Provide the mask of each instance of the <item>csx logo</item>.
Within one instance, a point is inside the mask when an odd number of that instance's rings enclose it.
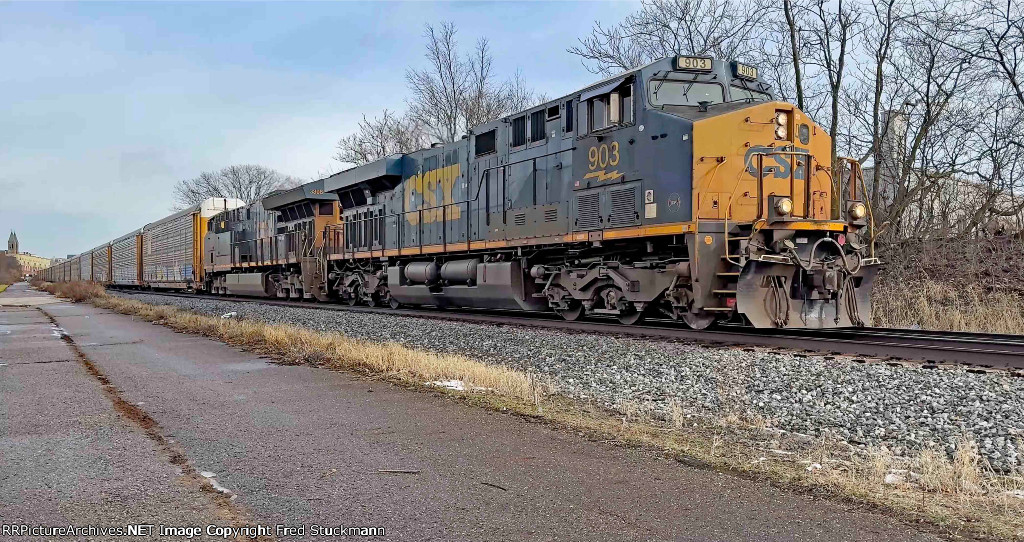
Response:
[[[791,154],[771,154],[779,149],[765,146],[753,146],[745,152],[745,168],[750,175],[756,178],[758,177],[758,162],[760,158],[763,178],[775,177],[781,179],[789,179],[793,165],[793,160],[796,159],[796,167],[792,177],[799,179],[806,179],[805,172],[807,159]],[[807,153],[807,149],[794,148],[791,152]],[[758,156],[759,152],[762,156]]]
[[[455,183],[461,174],[460,164],[454,164],[443,168],[428,171],[410,177],[405,181],[404,190],[405,210],[412,211],[423,209],[420,213],[410,212],[406,213],[406,219],[410,225],[418,225],[422,216],[422,223],[428,224],[445,220],[453,220],[461,218],[461,210],[459,206],[454,204],[453,188]],[[438,187],[441,193],[439,198]]]

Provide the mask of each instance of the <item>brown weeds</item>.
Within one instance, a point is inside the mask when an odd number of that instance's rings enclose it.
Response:
[[[324,333],[288,325],[272,325],[254,321],[214,317],[192,313],[168,306],[155,306],[122,298],[102,296],[93,298],[92,302],[98,306],[165,325],[179,331],[196,333],[273,356],[285,363],[360,370],[418,384],[426,382],[457,380],[463,382],[467,390],[486,391],[533,402],[538,385],[525,373],[502,367],[488,365],[462,356],[437,354],[415,350],[393,343],[376,343],[352,339],[339,333]]]
[[[89,301],[98,298],[106,298],[107,295],[103,286],[94,282],[79,281],[67,283],[53,283],[41,281],[37,283],[33,282],[33,286],[61,298],[67,299],[73,302],[78,302]]]
[[[907,328],[919,327],[923,329],[1017,334],[1024,333],[1024,297],[1013,291],[987,291],[978,285],[955,285],[932,280],[917,280],[904,282],[886,281],[876,284],[872,296],[872,313],[874,325],[880,327]]]

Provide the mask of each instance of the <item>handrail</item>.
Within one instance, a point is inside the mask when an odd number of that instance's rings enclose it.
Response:
[[[470,204],[478,202],[483,186],[484,179],[489,171],[529,162],[534,162],[534,175],[536,179],[536,160],[576,150],[576,146],[548,153],[482,169],[480,173],[474,196],[459,201],[411,210],[383,214],[364,218],[346,219],[340,224],[328,226],[333,229],[337,226],[341,226],[340,230],[345,231],[345,225],[362,225],[368,222],[381,221],[386,225],[379,235],[379,246],[386,246],[387,223],[390,219],[394,218],[399,229],[399,240],[405,225],[402,219],[411,214],[417,214],[419,218],[417,222],[417,243],[420,249],[423,245],[422,229],[424,212],[431,212],[441,209],[442,244],[447,245],[447,226],[449,213],[448,208],[461,205],[466,205],[466,236],[468,240],[472,232],[472,222],[473,210]],[[341,242],[341,252],[331,252],[345,254],[347,241],[343,232]],[[489,201],[484,210],[487,222],[490,217]],[[507,205],[503,200],[502,205],[503,214],[507,212]],[[507,185],[502,191],[503,197],[507,195]],[[507,184],[507,174],[503,179]]]
[[[767,201],[764,197],[764,170],[763,161],[764,157],[774,155],[788,155],[805,157],[812,161],[814,156],[807,152],[778,150],[774,150],[770,152],[763,152],[759,151],[751,154],[752,157],[757,157],[758,175],[757,190],[758,188],[758,219],[764,218],[764,213],[766,206],[761,203]],[[810,190],[811,172],[810,161],[804,167],[805,174],[804,185],[804,201],[805,205],[804,218],[808,218],[810,207]],[[795,163],[790,166],[790,198],[794,197],[795,187],[795,175],[796,165]]]
[[[697,204],[695,207],[695,212],[693,213],[694,221],[694,228],[695,240],[700,232],[699,228],[700,212],[700,198],[701,190],[697,190]],[[712,171],[711,177],[706,184],[710,186],[722,165],[724,165],[727,161],[727,157],[721,156],[719,161]],[[700,250],[699,245],[695,241],[694,248],[694,267],[699,269],[699,258]],[[694,282],[699,282],[699,278],[695,278]],[[725,250],[729,250],[727,246]]]
[[[870,254],[873,259],[875,256],[875,240],[877,236],[875,232],[875,220],[873,214],[873,209],[863,176],[863,171],[859,162],[855,159],[851,157],[837,157],[841,160],[845,161],[850,164],[850,171],[851,199],[856,200],[856,186],[855,179],[859,181],[869,216],[871,237],[870,238]]]
[[[576,150],[578,148],[574,146],[569,148],[560,150],[545,154],[517,161],[485,168],[481,171],[480,180],[477,186],[477,194],[474,198],[465,200],[465,202],[477,201],[479,197],[482,185],[483,177],[484,177],[483,173],[490,170],[507,167],[531,161],[535,161],[538,159],[556,155],[565,152]]]

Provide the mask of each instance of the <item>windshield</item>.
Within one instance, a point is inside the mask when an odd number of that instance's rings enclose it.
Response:
[[[705,101],[715,104],[724,102],[724,88],[716,83],[711,83],[688,81],[681,81],[663,79],[650,81],[650,103],[654,106],[674,105],[679,106],[698,106],[700,101]]]
[[[769,95],[765,93],[748,89],[742,87],[732,86],[730,92],[732,101],[745,100],[756,102],[764,102],[772,100]]]

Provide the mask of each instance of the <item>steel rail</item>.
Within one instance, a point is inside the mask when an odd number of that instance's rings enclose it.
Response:
[[[884,361],[922,362],[924,367],[933,368],[939,363],[963,365],[976,369],[1007,369],[1017,376],[1024,376],[1024,336],[985,333],[951,332],[888,328],[787,329],[759,329],[734,325],[722,325],[716,328],[698,331],[683,327],[671,320],[651,320],[641,325],[624,325],[611,318],[593,318],[581,321],[568,322],[554,314],[492,309],[442,309],[369,307],[272,298],[243,297],[144,290],[117,290],[127,294],[146,294],[193,299],[253,303],[348,312],[375,313],[496,325],[509,325],[597,333],[622,337],[634,337],[722,346],[767,347],[791,351],[873,358]]]

